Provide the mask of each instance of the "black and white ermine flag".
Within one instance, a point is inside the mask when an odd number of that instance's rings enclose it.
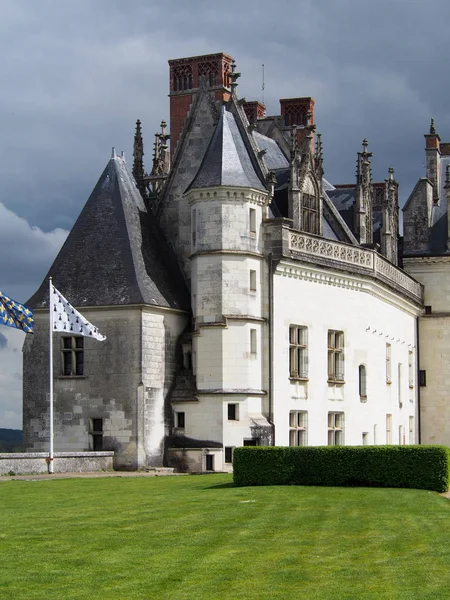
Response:
[[[55,287],[51,285],[50,311],[52,316],[52,330],[56,332],[61,332],[75,335],[79,335],[94,338],[100,341],[104,341],[107,337],[102,335],[95,326],[85,319],[82,314],[77,311]]]

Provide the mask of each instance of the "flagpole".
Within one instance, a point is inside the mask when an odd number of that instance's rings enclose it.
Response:
[[[52,304],[52,278],[49,276],[49,357],[50,379],[49,381],[50,385],[49,402],[49,420],[50,426],[48,467],[48,471],[51,475],[54,471],[53,466],[53,393],[53,319],[51,302]]]

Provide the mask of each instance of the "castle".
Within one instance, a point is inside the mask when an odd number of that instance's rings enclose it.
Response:
[[[448,259],[447,193],[450,189],[450,153],[433,128],[427,136],[427,178],[420,180],[405,207],[404,239],[399,238],[398,185],[390,168],[385,182],[372,182],[370,153],[366,139],[357,155],[357,176],[354,185],[331,183],[325,179],[321,136],[316,130],[312,97],[280,99],[280,115],[266,116],[263,103],[238,98],[238,74],[231,55],[218,54],[170,60],[170,130],[164,121],[155,137],[152,169],[145,171],[141,122],[136,123],[132,174],[121,156],[113,154],[48,274],[64,296],[107,336],[106,343],[62,333],[54,342],[55,450],[115,450],[117,468],[135,469],[165,464],[189,471],[232,470],[233,448],[243,445],[286,445],[450,443],[445,400],[447,319]],[[35,312],[35,336],[27,336],[24,346],[24,443],[28,451],[45,451],[48,446],[49,314],[47,277],[28,303]]]

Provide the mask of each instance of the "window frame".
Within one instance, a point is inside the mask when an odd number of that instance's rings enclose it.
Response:
[[[392,445],[392,414],[386,414],[386,445]]]
[[[179,429],[185,429],[186,418],[185,417],[185,412],[183,411],[177,411],[175,412],[176,418],[176,428]]]
[[[367,402],[367,370],[366,365],[360,364],[358,368],[358,381],[360,401],[363,402]]]
[[[61,336],[60,340],[60,353],[61,359],[60,376],[65,377],[84,377],[84,336]],[[65,344],[70,340],[70,344]]]
[[[392,347],[390,343],[386,343],[386,384],[391,384],[392,382]]]
[[[303,325],[297,325],[293,324],[289,326],[289,375],[291,379],[308,380],[308,327]]]
[[[328,446],[345,446],[345,413],[342,411],[328,411]]]
[[[327,333],[328,363],[327,367],[328,371],[328,383],[341,384],[345,383],[345,341],[344,332],[341,330],[329,329]]]
[[[303,447],[308,445],[308,411],[302,410],[291,410],[289,413],[289,446]]]
[[[302,231],[315,235],[319,235],[319,201],[316,196],[305,192],[306,193],[302,193]]]
[[[237,403],[227,403],[227,420],[230,421],[239,421],[239,404]]]

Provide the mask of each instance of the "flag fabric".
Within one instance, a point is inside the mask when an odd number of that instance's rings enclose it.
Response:
[[[23,330],[26,333],[33,333],[34,322],[32,310],[12,299],[0,292],[0,324]]]
[[[104,341],[107,337],[100,333],[96,327],[86,320],[84,316],[76,310],[58,290],[51,284],[50,287],[51,292],[50,305],[50,310],[52,322],[52,330],[57,332],[70,333],[74,335],[80,335],[94,338],[100,341]]]

